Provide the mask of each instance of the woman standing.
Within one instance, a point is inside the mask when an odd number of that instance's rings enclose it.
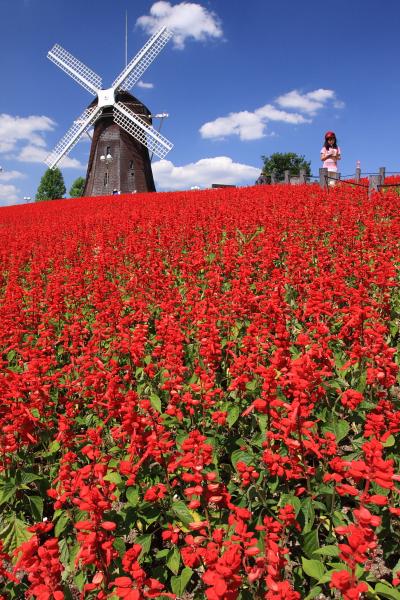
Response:
[[[327,168],[329,173],[329,171],[338,172],[337,162],[341,159],[341,152],[340,147],[338,147],[335,133],[332,131],[328,131],[325,135],[325,141],[324,145],[321,150],[320,156],[323,163],[323,168]]]

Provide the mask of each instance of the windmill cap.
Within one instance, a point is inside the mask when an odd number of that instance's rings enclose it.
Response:
[[[336,138],[336,136],[334,132],[332,131],[327,131],[325,134],[325,139],[329,139],[328,138],[332,137]]]

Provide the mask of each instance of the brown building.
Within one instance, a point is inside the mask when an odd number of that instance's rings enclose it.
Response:
[[[156,191],[151,166],[151,162],[148,149],[113,121],[113,107],[109,106],[103,109],[101,116],[95,121],[94,132],[89,159],[84,192],[84,196],[111,195],[115,189],[121,193],[148,192]],[[116,101],[121,102],[137,115],[142,117],[148,125],[152,124],[150,112],[143,103],[126,91],[119,91],[116,95]],[[94,106],[98,103],[96,98],[90,106]]]

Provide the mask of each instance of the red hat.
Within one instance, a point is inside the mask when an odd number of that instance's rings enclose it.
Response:
[[[334,137],[336,140],[336,136],[334,132],[332,131],[327,131],[325,134],[325,139],[327,139],[331,137]]]

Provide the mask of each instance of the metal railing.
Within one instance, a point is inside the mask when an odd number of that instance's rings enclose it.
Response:
[[[329,171],[325,168],[321,168],[318,175],[308,175],[305,170],[300,170],[298,175],[291,175],[289,170],[284,171],[284,177],[278,177],[276,172],[272,171],[268,176],[263,174],[257,180],[256,184],[285,184],[292,185],[301,184],[318,183],[322,188],[329,189],[338,184],[342,184],[364,188],[369,194],[375,191],[380,191],[387,188],[400,188],[400,183],[385,183],[385,179],[387,175],[393,176],[397,174],[400,178],[400,172],[387,172],[385,167],[380,167],[378,172],[369,172],[361,173],[361,168],[356,168],[355,174],[343,175],[338,172]],[[361,182],[361,179],[368,179],[366,182]]]

